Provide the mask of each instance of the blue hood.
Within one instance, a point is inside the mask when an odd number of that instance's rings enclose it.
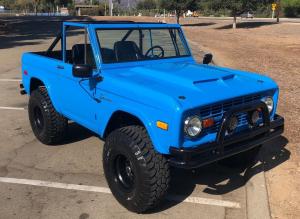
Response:
[[[110,73],[113,80],[122,81],[127,88],[122,91],[122,95],[139,95],[139,100],[143,100],[149,104],[153,104],[164,107],[167,102],[171,101],[179,107],[184,109],[188,109],[216,102],[227,99],[250,94],[278,88],[276,84],[272,79],[265,76],[226,68],[195,64],[196,63],[162,63],[160,64],[148,65],[126,68],[119,72],[114,71]],[[177,97],[184,96],[183,100]]]

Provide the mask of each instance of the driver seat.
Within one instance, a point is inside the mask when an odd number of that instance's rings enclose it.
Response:
[[[139,60],[143,58],[143,56],[140,50],[134,41],[119,41],[114,44],[114,49],[115,55],[117,62],[128,61],[135,61]]]

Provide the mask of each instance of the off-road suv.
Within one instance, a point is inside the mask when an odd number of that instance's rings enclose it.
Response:
[[[129,210],[140,213],[156,206],[166,193],[170,179],[170,165],[181,168],[194,168],[229,157],[245,162],[254,158],[263,143],[283,133],[283,118],[275,114],[276,110],[279,88],[273,80],[265,76],[237,70],[209,65],[212,55],[206,55],[203,60],[203,64],[197,64],[192,55],[180,26],[176,24],[121,22],[110,22],[64,22],[57,37],[47,51],[26,53],[22,56],[22,73],[23,79],[21,93],[30,95],[28,109],[30,122],[35,136],[44,144],[57,144],[62,141],[66,133],[69,119],[78,123],[99,135],[105,142],[103,153],[103,164],[106,179],[111,190],[116,199]]]

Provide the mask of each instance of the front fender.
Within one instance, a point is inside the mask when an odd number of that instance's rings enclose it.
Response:
[[[172,136],[176,136],[173,129],[174,125],[171,119],[167,117],[167,115],[163,112],[148,108],[146,111],[143,107],[130,107],[128,103],[128,105],[121,108],[116,108],[108,115],[102,117],[107,118],[103,121],[102,119],[100,130],[100,136],[104,137],[105,130],[107,126],[110,119],[115,112],[120,111],[128,113],[137,118],[141,121],[146,129],[154,147],[157,152],[164,154],[169,154],[169,149],[170,145],[175,145],[175,139],[172,139]],[[168,123],[170,129],[166,130],[163,130],[157,127],[156,124],[157,121],[162,121]]]

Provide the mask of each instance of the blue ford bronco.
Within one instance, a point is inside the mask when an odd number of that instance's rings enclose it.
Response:
[[[167,192],[170,180],[170,166],[189,169],[221,160],[230,165],[238,165],[253,161],[263,143],[283,133],[284,121],[276,112],[279,90],[277,84],[271,79],[262,75],[210,65],[212,54],[205,55],[202,64],[196,64],[181,28],[178,24],[103,21],[101,22],[63,22],[59,33],[47,51],[24,53],[22,59],[22,75],[21,94],[29,94],[28,115],[33,132],[39,141],[48,145],[59,144],[66,134],[69,119],[92,131],[105,141],[103,152],[103,166],[106,179],[115,198],[125,207],[131,211],[141,213],[157,206]]]

